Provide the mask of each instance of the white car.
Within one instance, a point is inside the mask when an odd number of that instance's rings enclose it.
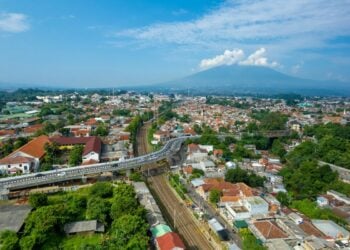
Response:
[[[56,175],[60,176],[65,176],[66,174],[66,172],[61,172]]]

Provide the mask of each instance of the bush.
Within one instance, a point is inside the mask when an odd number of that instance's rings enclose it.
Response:
[[[33,208],[37,208],[48,205],[48,199],[47,194],[39,193],[33,193],[35,194],[30,194],[29,199],[29,203]]]
[[[90,193],[92,196],[96,196],[102,198],[108,198],[113,196],[113,187],[110,183],[106,182],[96,182],[90,189]]]

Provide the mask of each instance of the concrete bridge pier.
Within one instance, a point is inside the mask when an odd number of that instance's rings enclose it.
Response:
[[[10,192],[9,191],[9,190],[5,188],[1,188],[3,189],[0,189],[0,200],[7,200],[10,198],[8,197]]]
[[[83,181],[81,182],[85,184],[86,182],[87,184],[87,177],[83,175],[81,179]]]
[[[131,169],[127,169],[126,172],[126,176],[129,178],[131,174]]]

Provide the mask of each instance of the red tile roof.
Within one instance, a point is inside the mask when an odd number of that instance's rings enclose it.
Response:
[[[171,250],[175,248],[180,249],[185,249],[185,245],[184,244],[178,235],[179,234],[177,234],[173,232],[171,232],[164,234],[164,235],[157,238],[156,237],[157,244],[160,250]]]
[[[27,163],[31,163],[33,160],[33,158],[25,157],[21,156],[9,157],[11,156],[7,157],[6,157],[0,160],[0,164],[5,164],[3,165],[12,164],[16,164]]]
[[[225,196],[240,196],[241,194],[247,197],[253,196],[253,191],[249,186],[242,182],[233,184],[233,183],[223,181],[223,179],[212,179],[206,178],[208,179],[204,179],[205,184],[202,185],[202,189],[206,192],[212,190],[212,189],[216,189],[220,190],[223,194]]]
[[[280,228],[273,222],[269,221],[258,221],[253,223],[254,225],[258,230],[265,238],[266,239],[287,238],[289,236]]]
[[[101,151],[102,146],[102,142],[100,138],[96,136],[93,136],[89,137],[53,137],[49,139],[53,142],[55,142],[59,145],[85,145],[83,153],[83,155],[85,155],[93,151],[94,152],[100,153]]]
[[[83,155],[85,155],[91,152],[95,152],[99,154],[101,153],[102,143],[101,139],[100,138],[96,136],[92,136],[90,140],[89,139],[85,145],[84,152],[83,150]]]
[[[309,235],[313,235],[320,238],[325,238],[325,235],[319,230],[309,221],[304,219],[302,223],[298,225],[305,233]]]
[[[0,130],[0,136],[9,135],[14,135],[15,134],[15,130],[11,129],[7,130]]]
[[[44,147],[46,143],[50,143],[48,136],[44,135],[42,135],[32,140],[18,149],[9,155],[11,156],[18,152],[22,152],[35,158],[39,158],[40,159],[45,155],[45,151]]]
[[[73,145],[82,144],[86,144],[90,137],[52,137],[51,136],[50,141],[55,142],[59,145],[63,146],[64,145]]]
[[[32,125],[25,128],[23,130],[24,133],[34,133],[38,131],[39,130],[43,129],[43,125],[41,124],[34,124],[36,125]]]

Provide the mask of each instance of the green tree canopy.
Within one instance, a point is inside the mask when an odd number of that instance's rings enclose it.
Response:
[[[82,161],[82,155],[84,148],[84,146],[80,145],[75,145],[71,150],[69,155],[69,159],[68,161],[69,165],[73,166],[80,165],[80,164]]]
[[[19,239],[15,231],[6,230],[0,232],[0,245],[2,250],[15,250],[19,249]]]
[[[48,205],[48,199],[47,194],[41,193],[32,193],[34,194],[30,194],[29,199],[29,203],[33,208],[37,208]]]
[[[213,204],[217,204],[220,200],[221,194],[220,190],[216,189],[212,189],[209,194],[209,201]]]
[[[111,183],[107,182],[96,182],[90,189],[90,195],[92,196],[96,196],[102,198],[109,198],[113,196],[113,187]]]

